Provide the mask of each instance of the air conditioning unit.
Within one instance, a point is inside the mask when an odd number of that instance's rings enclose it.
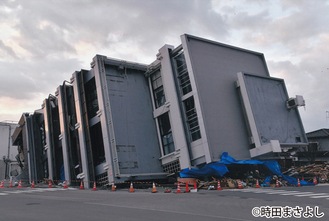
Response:
[[[303,97],[304,96],[298,95],[297,94],[295,98],[290,98],[286,101],[286,105],[288,109],[297,108],[295,107],[301,106],[305,106],[305,101]]]

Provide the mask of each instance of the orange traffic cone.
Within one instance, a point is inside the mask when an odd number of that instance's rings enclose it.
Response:
[[[181,183],[177,182],[177,188],[176,193],[181,193],[180,184]]]
[[[98,190],[97,189],[96,181],[95,180],[92,190],[94,191]]]
[[[297,182],[297,187],[301,187],[300,181],[298,177]]]
[[[314,177],[313,180],[313,184],[316,185],[318,184],[316,177]]]
[[[12,188],[13,187],[12,180],[10,180],[9,187],[10,188]]]
[[[1,181],[0,188],[4,188],[4,181]]]
[[[190,191],[188,182],[186,182],[185,185],[185,193],[189,193]]]
[[[217,190],[222,190],[221,183],[220,185],[220,180],[218,180],[217,185]]]
[[[276,181],[275,187],[280,187],[278,179]]]
[[[135,192],[132,181],[130,184],[129,192],[131,193]]]
[[[22,188],[22,181],[20,180],[18,184],[18,188]]]
[[[48,188],[52,188],[52,181],[50,179],[48,182]]]
[[[111,186],[111,191],[116,191],[116,187],[114,183],[114,181]]]
[[[257,178],[255,188],[260,188],[259,182]]]
[[[68,187],[67,181],[64,181],[63,184],[63,188],[65,189],[69,188]]]
[[[31,188],[35,188],[35,184],[34,181],[32,181],[31,186]]]
[[[159,191],[157,191],[155,183],[153,181],[152,187],[152,191],[150,192],[154,193],[157,193]]]
[[[194,192],[197,192],[198,191],[197,186],[197,182],[195,181],[194,180],[193,187]]]
[[[84,185],[82,180],[80,183],[80,185],[79,189],[82,190],[84,189]]]
[[[240,180],[238,180],[238,189],[243,189],[243,186]]]

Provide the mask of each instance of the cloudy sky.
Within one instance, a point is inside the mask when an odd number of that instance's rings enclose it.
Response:
[[[56,88],[65,80],[69,80],[74,70],[89,69],[91,60],[97,53],[115,58],[149,64],[154,60],[159,48],[166,44],[177,46],[180,42],[180,35],[186,33],[263,53],[266,59],[271,76],[284,79],[290,96],[303,95],[307,107],[299,109],[306,132],[323,128],[329,128],[329,58],[329,1],[321,0],[311,1],[305,0],[165,0],[58,0],[0,0],[0,121],[11,120],[17,122],[23,112],[31,112],[40,108],[44,99],[55,92]]]

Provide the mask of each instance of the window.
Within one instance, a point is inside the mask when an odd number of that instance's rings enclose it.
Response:
[[[197,140],[201,138],[201,135],[199,126],[198,121],[198,117],[195,109],[195,105],[193,96],[190,97],[183,101],[185,110],[185,114],[187,122],[187,124],[190,135],[191,140],[193,141]]]
[[[176,72],[179,83],[181,94],[184,95],[192,91],[192,89],[186,64],[185,57],[183,53],[181,53],[175,57],[174,58],[174,64],[176,68]]]
[[[169,116],[168,112],[158,117],[159,126],[163,150],[164,155],[174,152],[175,149],[172,134],[171,127],[170,123]]]
[[[160,70],[151,75],[152,86],[154,99],[155,107],[157,108],[161,106],[166,102],[163,86],[161,75],[161,74]]]
[[[96,116],[97,111],[99,110],[97,94],[95,80],[95,78],[93,78],[85,84],[85,89],[87,108],[88,118],[90,119],[95,116]]]

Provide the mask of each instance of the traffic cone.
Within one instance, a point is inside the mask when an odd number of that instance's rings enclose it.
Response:
[[[63,184],[63,188],[65,189],[69,188],[68,187],[67,181],[64,181]]]
[[[31,184],[31,188],[35,188],[35,186],[34,179]]]
[[[185,185],[185,193],[189,193],[190,191],[188,182],[186,182]]]
[[[316,185],[318,184],[316,177],[314,177],[313,180],[313,184]]]
[[[255,188],[260,188],[259,182],[257,178]]]
[[[96,182],[95,180],[92,190],[95,191],[97,190]]]
[[[130,184],[129,192],[131,193],[135,192],[132,181]]]
[[[238,180],[238,189],[243,189],[243,186],[240,180]]]
[[[197,192],[198,191],[197,186],[197,182],[195,181],[194,180],[193,187],[194,192]]]
[[[298,177],[297,182],[297,187],[301,187],[300,181]]]
[[[4,181],[1,181],[0,188],[4,188]]]
[[[220,185],[220,180],[218,180],[217,185],[217,190],[222,190],[221,183]]]
[[[153,181],[152,187],[152,191],[150,192],[154,193],[157,193],[159,191],[157,191],[155,183]]]
[[[83,181],[81,181],[79,189],[82,190],[84,189],[84,186]]]
[[[50,179],[48,182],[48,188],[52,188],[52,181]]]
[[[180,184],[181,183],[177,182],[177,188],[176,193],[181,193]]]
[[[116,191],[116,187],[114,183],[114,181],[111,186],[111,191]]]
[[[12,188],[13,187],[12,180],[10,180],[9,187],[10,188]]]
[[[18,184],[18,188],[22,188],[22,181],[20,180]]]
[[[278,187],[276,188],[280,187],[278,179],[276,181],[275,187]]]

